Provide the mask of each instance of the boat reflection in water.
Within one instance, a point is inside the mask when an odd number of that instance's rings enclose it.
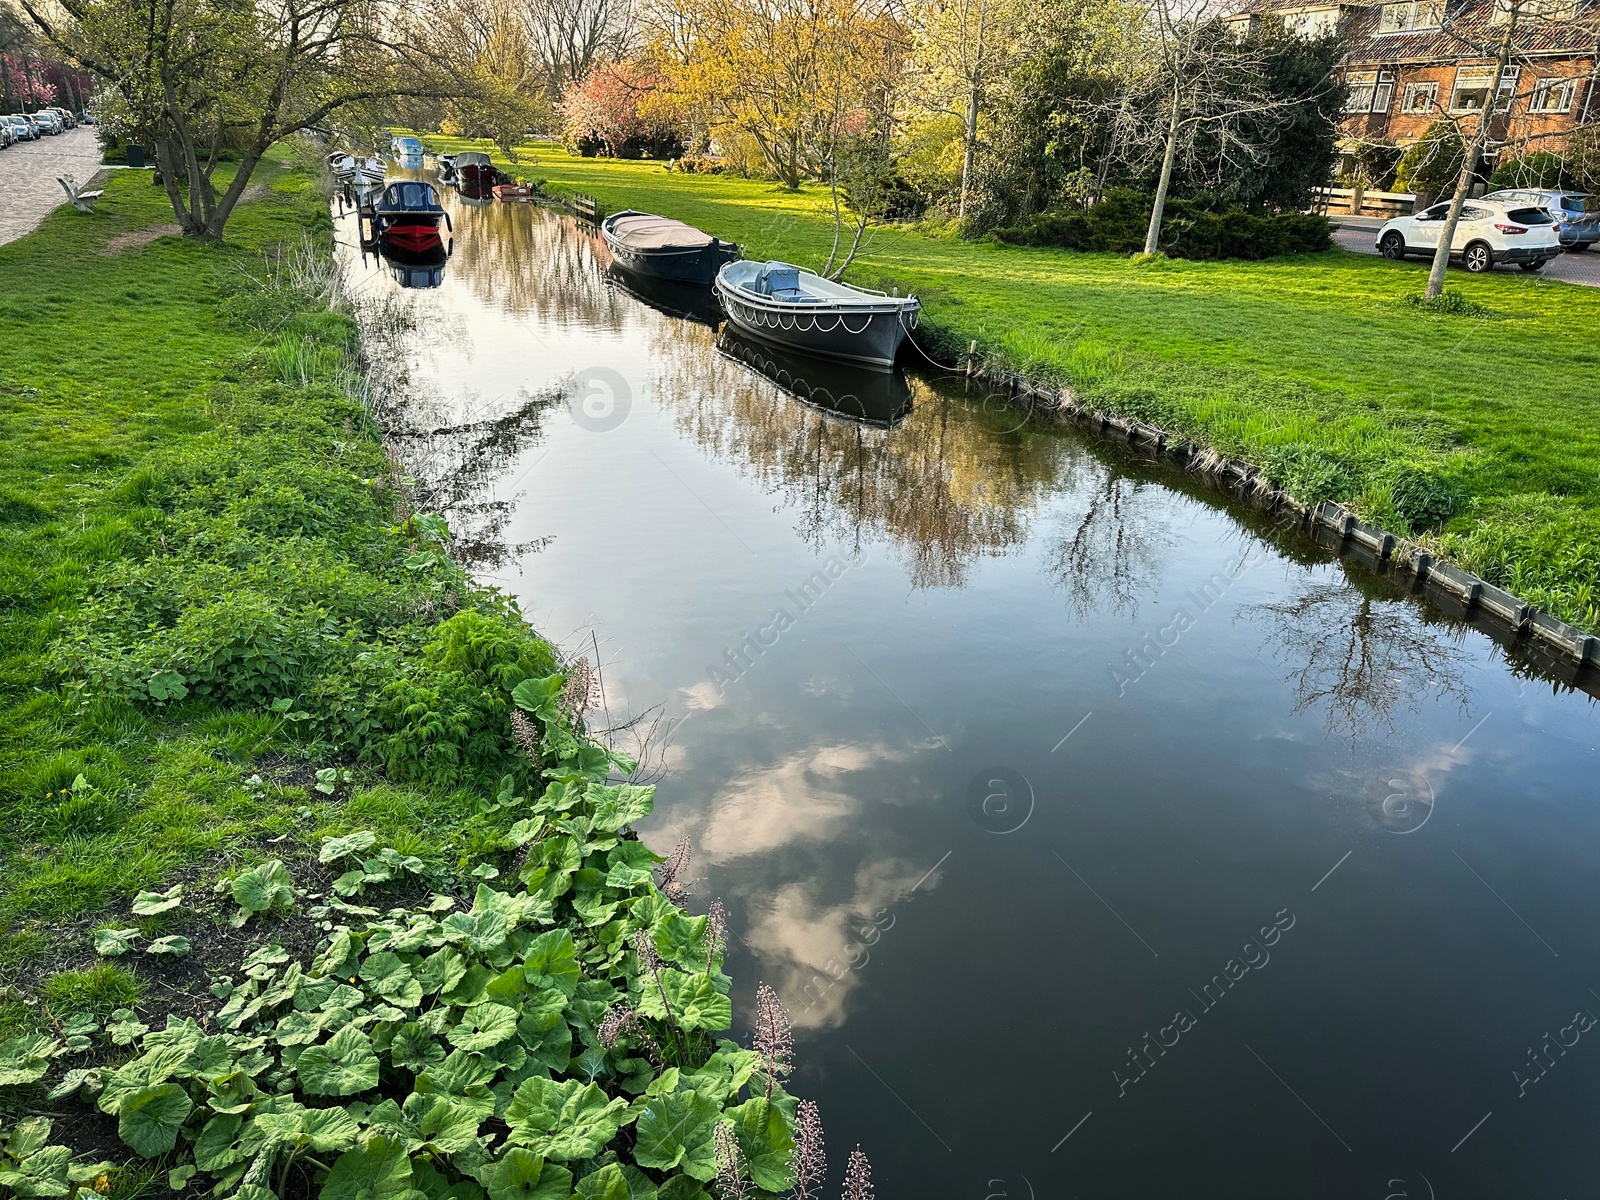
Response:
[[[469,207],[487,207],[493,204],[493,183],[485,181],[474,181],[458,174],[455,183],[455,189],[463,204]]]
[[[715,345],[723,356],[747,365],[808,406],[850,421],[886,429],[896,427],[911,412],[912,398],[906,378],[898,368],[888,371],[867,369],[787,351],[739,332],[731,324],[723,326]]]
[[[613,262],[606,270],[605,277],[608,284],[663,314],[716,328],[721,323],[722,315],[709,285],[654,278],[626,270]]]
[[[379,255],[400,287],[411,289],[429,289],[441,286],[452,248],[448,245],[425,251],[408,251],[379,247]]]

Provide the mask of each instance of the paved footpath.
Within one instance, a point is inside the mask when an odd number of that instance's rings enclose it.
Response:
[[[1537,277],[1560,280],[1590,286],[1600,286],[1600,245],[1582,253],[1564,253],[1547,264]],[[1334,234],[1336,244],[1350,251],[1376,254],[1377,232],[1385,222],[1382,218],[1333,215],[1329,218],[1338,226]],[[1494,268],[1496,273],[1523,274],[1515,265],[1501,265]],[[1427,268],[1428,259],[1406,259],[1406,265]],[[1452,265],[1452,273],[1461,269]]]
[[[18,143],[0,151],[0,234],[0,243],[9,242],[35,229],[54,208],[66,202],[66,193],[57,180],[58,176],[71,174],[84,186],[100,167],[100,152],[93,126],[80,126],[59,135],[43,137],[36,141]]]

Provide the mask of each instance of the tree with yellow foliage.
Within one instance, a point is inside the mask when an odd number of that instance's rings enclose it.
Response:
[[[902,26],[883,10],[859,0],[658,0],[648,6],[643,17],[652,57],[662,67],[662,96],[654,102],[672,105],[714,141],[750,140],[770,173],[787,187],[798,188],[805,179],[834,177],[840,141],[885,108],[883,100],[897,85],[904,42]]]

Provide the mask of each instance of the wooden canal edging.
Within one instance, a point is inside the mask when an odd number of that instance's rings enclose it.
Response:
[[[1352,512],[1329,500],[1307,507],[1270,481],[1257,465],[1227,457],[1153,425],[1112,414],[1082,403],[1070,390],[1032,384],[1014,375],[993,375],[973,368],[974,345],[970,350],[966,376],[1000,388],[1012,400],[1077,423],[1100,436],[1179,463],[1306,532],[1341,558],[1351,556],[1379,573],[1390,572],[1410,577],[1410,590],[1460,620],[1483,618],[1524,644],[1534,643],[1574,673],[1600,666],[1600,639],[1528,604],[1512,594],[1448,562],[1439,560],[1425,547],[1359,520]]]

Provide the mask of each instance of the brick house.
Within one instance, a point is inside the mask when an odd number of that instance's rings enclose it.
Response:
[[[1487,108],[1492,90],[1497,96],[1484,173],[1492,171],[1497,154],[1561,149],[1563,136],[1577,124],[1600,119],[1596,54],[1600,46],[1600,0],[1519,0],[1512,58],[1497,85],[1493,77],[1498,48],[1510,15],[1510,0],[1403,0],[1381,3],[1286,3],[1282,0],[1252,0],[1228,19],[1241,30],[1263,19],[1279,19],[1290,31],[1313,37],[1340,30],[1347,42],[1342,74],[1351,92],[1341,124],[1346,147],[1375,142],[1407,147],[1440,115],[1464,116]],[[1353,155],[1347,153],[1338,170],[1342,176],[1353,167]]]

